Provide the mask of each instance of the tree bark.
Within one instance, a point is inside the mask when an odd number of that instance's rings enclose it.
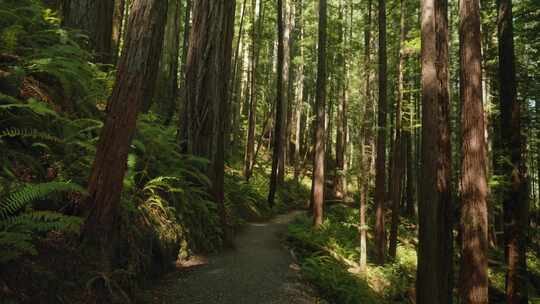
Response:
[[[448,62],[448,33],[447,0],[423,0],[422,5],[422,136],[421,198],[419,204],[419,241],[417,285],[417,297],[418,303],[452,303],[452,231],[451,180],[451,153],[449,119]]]
[[[503,200],[505,247],[505,254],[507,266],[506,279],[506,299],[508,304],[517,304],[528,303],[527,283],[528,284],[526,255],[527,249],[528,212],[529,206],[527,173],[524,155],[524,141],[521,134],[521,106],[517,98],[513,29],[512,6],[512,0],[498,0],[498,7],[499,70],[500,84],[500,103],[502,151],[504,156],[509,156],[511,161],[503,163],[502,173],[506,175],[507,187],[504,191]]]
[[[163,46],[156,86],[156,93],[153,99],[155,101],[157,113],[163,120],[165,125],[169,125],[174,115],[177,103],[178,91],[178,73],[180,49],[180,23],[181,9],[179,0],[168,0],[168,9]],[[144,110],[148,111],[151,104],[147,104]]]
[[[398,229],[400,213],[400,205],[402,196],[403,174],[404,169],[403,166],[404,161],[403,152],[404,144],[402,140],[402,107],[404,96],[404,74],[405,56],[404,51],[406,35],[405,20],[406,4],[405,0],[401,0],[400,17],[400,47],[398,69],[398,89],[395,110],[395,135],[393,152],[391,176],[392,181],[389,196],[392,209],[390,234],[389,239],[389,257],[395,260],[397,248]]]
[[[364,98],[366,99],[364,113],[362,119],[362,125],[361,136],[362,138],[360,159],[361,167],[359,174],[361,178],[360,195],[360,208],[359,212],[360,218],[360,267],[363,272],[367,267],[367,224],[366,220],[367,200],[369,197],[370,187],[370,183],[372,179],[371,170],[373,160],[371,156],[373,152],[372,147],[374,146],[373,125],[372,117],[374,117],[373,104],[371,97],[371,46],[372,1],[368,0],[366,14],[366,24],[364,32],[364,67],[365,87]]]
[[[378,81],[379,85],[378,123],[377,145],[375,194],[376,216],[375,231],[376,253],[376,262],[381,265],[385,263],[386,251],[386,235],[385,228],[384,209],[386,189],[386,136],[387,98],[386,90],[387,86],[387,65],[386,42],[386,0],[378,0],[379,50],[379,77]]]
[[[255,137],[257,106],[257,70],[259,58],[259,54],[258,37],[261,31],[262,24],[261,15],[263,7],[263,0],[252,1],[253,10],[252,15],[253,22],[252,29],[252,45],[250,62],[251,60],[251,91],[249,107],[248,124],[248,128],[245,154],[244,165],[244,176],[248,181],[250,178],[252,173],[254,162]],[[258,2],[258,8],[256,11],[256,5]],[[257,17],[257,10],[259,15]]]
[[[193,3],[193,18],[186,67],[186,94],[188,109],[188,153],[209,159],[208,175],[212,183],[212,192],[220,214],[225,242],[229,245],[233,242],[224,204],[223,182],[224,176],[224,153],[225,121],[228,111],[228,81],[230,74],[232,51],[232,42],[234,26],[235,0],[216,1],[212,0],[201,0]]]
[[[327,4],[327,0],[319,0],[319,27],[318,50],[317,82],[316,87],[316,100],[315,111],[316,111],[314,140],[315,146],[311,198],[311,202],[313,217],[313,224],[315,228],[319,228],[323,222],[323,215],[324,197],[325,191],[324,187],[325,179],[325,114],[326,92],[326,60]]]
[[[83,238],[92,243],[96,243],[103,250],[106,259],[111,257],[112,252],[107,252],[112,249],[117,222],[117,218],[130,143],[135,131],[138,111],[144,99],[152,95],[156,78],[163,38],[165,16],[167,9],[167,3],[160,0],[134,0],[128,22],[125,49],[119,62],[115,85],[107,107],[107,117],[97,147],[96,155],[92,168],[89,181],[87,205],[90,211],[83,228]]]
[[[88,35],[90,49],[94,51],[97,62],[104,63],[112,63],[113,58],[112,37],[113,24],[114,0],[105,0],[101,1],[89,0],[64,0],[63,5],[63,15],[64,13],[63,25],[72,28],[81,30]]]
[[[460,21],[459,31],[460,35],[460,61],[461,65],[460,82],[462,113],[461,125],[462,129],[462,142],[461,205],[461,227],[462,251],[460,287],[460,294],[462,303],[480,304],[488,303],[488,275],[487,271],[488,229],[488,221],[486,197],[488,192],[486,177],[486,169],[484,115],[482,100],[481,42],[479,4],[479,0],[461,0],[459,9]]]
[[[124,32],[124,27],[125,5],[126,5],[125,0],[114,0],[114,8],[112,26],[112,50],[113,54],[112,63],[116,63],[119,56],[120,56],[121,46],[122,37]]]
[[[284,94],[285,90],[284,81],[284,70],[289,69],[284,66],[284,25],[283,0],[278,0],[277,5],[277,26],[278,30],[277,57],[276,105],[274,127],[274,142],[272,158],[272,165],[270,181],[270,186],[268,200],[270,207],[273,207],[275,203],[275,199],[276,189],[279,182],[279,170],[280,158],[282,158],[283,141],[283,134],[285,107]]]

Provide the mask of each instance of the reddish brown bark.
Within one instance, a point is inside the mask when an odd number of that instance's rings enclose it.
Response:
[[[325,114],[326,92],[326,54],[327,10],[327,0],[319,0],[319,27],[318,50],[318,66],[317,71],[316,102],[315,107],[316,115],[314,140],[315,146],[312,185],[311,202],[313,217],[313,224],[316,229],[323,224],[324,189],[325,173]]]
[[[225,119],[228,115],[228,81],[230,74],[232,51],[232,41],[234,25],[235,4],[234,0],[219,1],[209,0],[194,1],[193,12],[193,18],[186,67],[186,94],[188,109],[188,152],[197,156],[206,158],[211,162],[207,173],[212,183],[212,192],[220,214],[225,242],[229,244],[233,241],[229,227],[224,204],[223,182],[224,176],[224,155]]]
[[[108,114],[97,147],[96,155],[90,176],[88,190],[88,206],[90,212],[83,229],[83,237],[90,242],[96,243],[103,248],[107,248],[111,246],[109,242],[114,236],[115,227],[126,168],[126,162],[131,140],[135,131],[138,111],[144,99],[153,92],[158,66],[158,61],[161,50],[164,28],[164,18],[167,8],[167,3],[160,0],[134,0],[128,23],[128,30],[125,43],[125,50],[119,61],[115,85],[107,109]]]
[[[506,299],[508,304],[517,304],[528,303],[527,283],[528,285],[526,256],[527,246],[528,214],[529,204],[526,167],[524,155],[525,147],[521,132],[521,106],[517,98],[515,62],[513,31],[512,0],[498,0],[499,71],[500,85],[501,140],[503,156],[511,158],[509,162],[505,161],[502,165],[502,173],[505,174],[508,186],[504,191],[503,201],[504,223],[505,253],[507,266],[506,281]]]
[[[385,206],[386,184],[386,129],[387,125],[386,121],[387,113],[387,65],[386,42],[386,0],[379,0],[378,14],[379,28],[379,77],[378,81],[379,85],[379,97],[377,127],[378,125],[377,144],[375,194],[376,216],[375,231],[376,253],[376,260],[378,264],[384,264],[386,257],[386,237],[384,213]]]
[[[283,156],[282,152],[283,146],[283,136],[282,134],[284,130],[284,110],[285,106],[284,95],[285,90],[284,83],[284,45],[283,0],[278,0],[277,5],[277,28],[278,30],[277,57],[276,105],[274,127],[274,141],[272,159],[272,164],[268,202],[271,207],[273,207],[279,178],[279,169],[280,160]]]
[[[460,81],[462,112],[461,126],[462,130],[461,208],[461,228],[462,252],[460,286],[460,294],[462,303],[473,304],[488,304],[488,275],[487,271],[488,229],[488,217],[486,197],[488,192],[488,188],[486,180],[486,169],[484,113],[482,99],[481,42],[479,4],[479,0],[461,0],[459,9],[460,21],[459,31],[460,35],[460,60],[461,66]]]
[[[113,59],[112,38],[114,4],[114,0],[104,0],[100,1],[90,0],[64,0],[62,9],[64,15],[63,24],[68,27],[82,30],[86,34],[88,35],[90,47],[95,53],[96,60],[101,63],[111,63]]]

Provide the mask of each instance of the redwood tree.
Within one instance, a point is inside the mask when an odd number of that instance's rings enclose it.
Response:
[[[318,61],[317,74],[315,111],[316,111],[314,139],[315,146],[311,198],[311,203],[313,215],[313,224],[315,228],[321,227],[323,220],[323,215],[324,197],[325,191],[324,187],[325,177],[325,114],[326,92],[326,58],[327,4],[327,0],[319,0],[319,27],[318,50]]]
[[[486,176],[485,134],[484,113],[482,98],[482,75],[481,64],[482,60],[481,45],[479,0],[461,0],[459,9],[460,21],[459,27],[460,43],[460,61],[461,65],[460,82],[462,114],[461,120],[462,136],[461,198],[461,247],[460,295],[463,303],[488,304],[488,216],[486,199],[488,191]]]
[[[207,172],[212,184],[211,191],[217,204],[221,218],[225,241],[229,244],[232,239],[228,227],[224,202],[224,153],[225,121],[228,111],[228,80],[230,76],[230,69],[232,53],[232,40],[234,25],[235,1],[231,0],[218,1],[212,0],[193,1],[193,12],[188,54],[186,64],[186,77],[185,84],[188,116],[187,121],[187,143],[188,153],[210,160]]]
[[[276,104],[274,130],[274,141],[272,157],[272,163],[268,201],[269,204],[272,208],[274,204],[276,190],[278,183],[279,168],[280,160],[283,156],[282,150],[283,148],[283,138],[282,134],[284,131],[285,107],[284,94],[285,90],[284,81],[284,34],[283,11],[283,0],[277,0],[277,16],[278,42],[277,59]]]
[[[101,63],[112,63],[113,57],[113,47],[112,40],[113,26],[114,0],[103,0],[99,1],[93,0],[64,0],[62,9],[64,17],[63,22],[65,26],[81,30],[88,36],[90,47],[95,53],[97,61]]]
[[[124,51],[119,61],[115,85],[107,107],[107,117],[97,147],[96,155],[92,168],[89,181],[87,206],[90,212],[83,229],[83,238],[105,249],[110,247],[115,235],[116,222],[126,167],[126,163],[131,141],[136,128],[137,114],[144,99],[153,91],[158,68],[158,62],[163,40],[164,22],[167,9],[167,2],[159,0],[134,0],[131,9],[131,13],[128,20]]]
[[[507,264],[506,283],[506,298],[508,304],[528,303],[527,284],[527,265],[526,261],[528,218],[528,195],[525,159],[524,154],[524,144],[521,133],[521,106],[517,98],[513,29],[512,6],[512,0],[498,0],[499,73],[500,85],[501,141],[503,156],[509,156],[509,161],[502,162],[502,172],[506,177],[507,185],[503,195],[505,254]]]
[[[450,187],[451,183],[451,153],[449,123],[448,58],[448,35],[447,0],[422,0],[422,27],[421,31],[422,45],[422,154],[421,181],[422,189],[419,204],[419,239],[417,285],[417,297],[418,303],[452,303],[452,281],[451,277],[452,257],[452,212]]]
[[[377,124],[378,129],[377,140],[376,169],[375,193],[376,215],[375,231],[376,251],[376,262],[384,265],[386,253],[386,238],[384,214],[384,204],[386,192],[386,132],[387,94],[386,90],[387,86],[387,65],[386,42],[386,0],[378,0],[379,44],[378,42],[379,49],[379,73],[378,77],[379,93],[379,98]]]

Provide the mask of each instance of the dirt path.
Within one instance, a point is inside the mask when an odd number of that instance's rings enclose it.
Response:
[[[155,303],[178,304],[267,304],[271,303],[282,304],[304,304],[321,303],[313,294],[312,290],[300,282],[297,268],[290,254],[280,241],[280,234],[285,233],[287,225],[300,212],[294,212],[279,216],[269,222],[263,223],[250,223],[235,239],[236,249],[220,253],[209,257],[206,265],[197,267],[191,270],[183,270],[174,274],[151,295]]]

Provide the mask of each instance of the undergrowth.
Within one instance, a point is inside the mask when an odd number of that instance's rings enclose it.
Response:
[[[400,243],[396,260],[383,266],[368,264],[366,272],[360,272],[357,264],[359,260],[358,221],[358,210],[342,205],[335,205],[328,208],[323,226],[317,230],[313,230],[311,219],[305,216],[299,217],[294,223],[289,226],[289,242],[296,252],[300,259],[303,272],[306,278],[314,284],[328,300],[336,299],[333,303],[409,303],[415,278],[416,264],[416,254],[414,246],[404,241]],[[374,249],[368,248],[370,252]]]

